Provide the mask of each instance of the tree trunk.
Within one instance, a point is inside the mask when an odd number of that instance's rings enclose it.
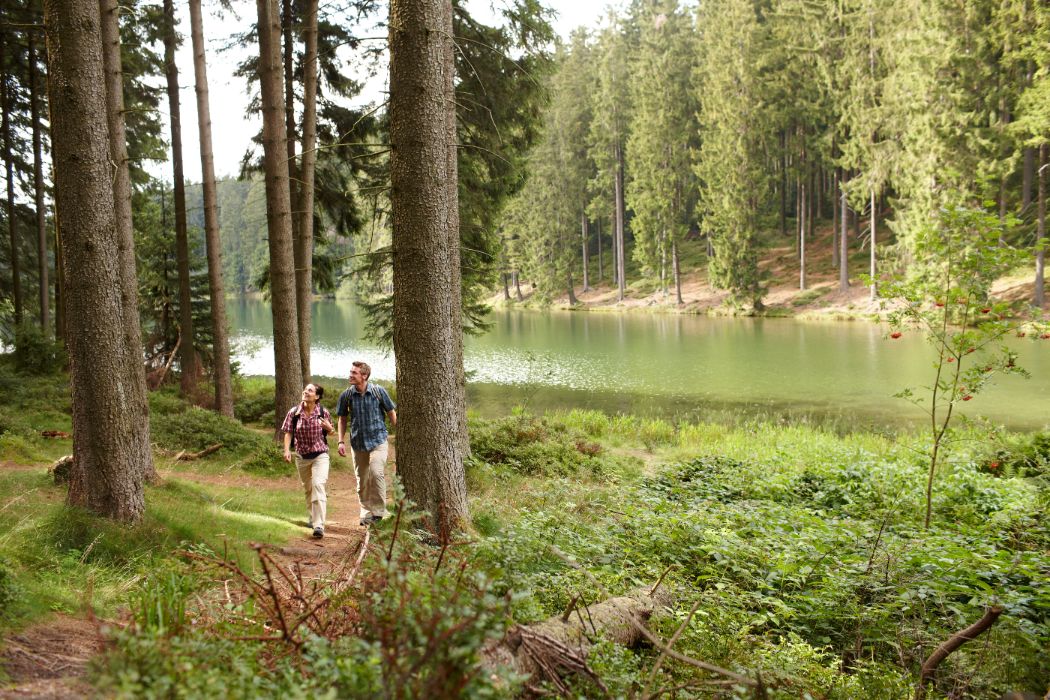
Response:
[[[786,237],[787,233],[786,212],[787,214],[787,186],[788,182],[787,173],[787,157],[786,130],[781,130],[780,138],[781,148],[780,189],[780,205],[779,210],[781,235]]]
[[[838,244],[838,233],[839,209],[836,195],[839,190],[839,181],[841,169],[836,167],[833,177],[832,193],[831,200],[832,222],[832,239],[831,241],[832,255],[831,265],[834,270],[838,268],[839,249]]]
[[[293,0],[282,0],[283,65],[285,140],[286,161],[289,181],[289,193],[290,203],[295,205],[291,215],[291,223],[295,277],[295,292],[297,315],[297,328],[303,384],[310,382],[310,316],[312,297],[312,281],[307,274],[308,263],[305,252],[307,245],[312,249],[312,240],[308,243],[303,240],[302,234],[301,183],[299,169],[296,164],[296,140],[294,74],[294,19]]]
[[[680,306],[684,304],[681,288],[681,282],[680,263],[678,247],[676,242],[672,242],[672,248],[673,270],[674,280],[676,291],[676,303]]]
[[[590,291],[589,278],[589,270],[588,227],[587,215],[584,211],[581,215],[581,230],[582,248],[583,292]]]
[[[73,414],[74,458],[67,502],[121,521],[139,521],[144,509],[143,477],[146,465],[152,465],[148,413],[139,411],[135,401],[146,394],[140,343],[128,344],[126,334],[131,315],[137,319],[138,310],[125,299],[126,280],[122,249],[131,232],[121,232],[115,210],[112,157],[107,130],[107,95],[98,0],[46,0],[44,12],[49,44],[53,147],[60,221],[66,251],[64,276],[68,285],[68,337]]]
[[[468,519],[464,465],[463,415],[462,357],[458,349],[461,336],[456,146],[454,132],[452,11],[449,0],[391,0],[389,17],[390,89],[389,117],[394,296],[393,333],[399,405],[398,466],[408,497],[428,511],[442,542]]]
[[[579,302],[574,292],[574,284],[571,270],[566,270],[567,282],[567,286],[568,298],[570,306],[577,306]]]
[[[10,248],[10,259],[12,279],[12,292],[14,307],[14,320],[16,328],[20,325],[23,319],[23,306],[21,286],[21,272],[17,229],[15,217],[14,198],[14,167],[12,149],[11,101],[9,81],[13,78],[3,74],[0,78],[0,109],[2,109],[2,123],[0,127],[3,132],[3,156],[6,180],[6,215],[9,232]],[[7,50],[4,39],[4,33],[0,31],[0,55],[4,55]]]
[[[304,45],[303,74],[302,154],[298,192],[298,231],[294,232],[297,249],[296,278],[296,294],[300,343],[300,353],[304,383],[308,382],[311,375],[310,362],[312,327],[312,298],[313,294],[312,261],[314,246],[314,213],[316,146],[316,101],[318,82],[318,0],[310,0],[307,4],[306,15],[303,19]],[[291,102],[288,109],[291,114]]]
[[[614,186],[616,227],[617,255],[617,265],[618,301],[624,301],[626,285],[625,278],[625,253],[624,249],[625,239],[624,173],[624,157],[622,148],[618,143],[615,148],[616,150]]]
[[[1045,250],[1048,243],[1046,232],[1046,187],[1048,160],[1049,145],[1044,143],[1039,147],[1039,159],[1037,193],[1037,238],[1036,269],[1034,285],[1034,297],[1033,302],[1036,307],[1041,308],[1045,305]]]
[[[519,277],[518,271],[515,271],[512,273],[513,277],[513,281],[516,291],[518,301],[523,301],[524,299],[523,295],[520,288]]]
[[[264,167],[266,181],[267,223],[270,265],[270,281],[275,363],[275,430],[279,429],[286,411],[298,402],[301,391],[302,370],[299,346],[292,230],[288,170],[283,161],[286,157],[284,112],[285,106],[282,96],[281,28],[275,0],[257,0],[258,27],[260,42],[260,62],[259,67],[263,124]]]
[[[131,192],[124,113],[123,85],[118,6],[117,0],[100,0],[100,36],[103,52],[102,59],[105,81],[107,124],[112,175],[112,199],[117,231],[121,302],[126,313],[122,316],[124,343],[132,354],[128,371],[140,376],[142,381],[131,386],[139,392],[126,396],[127,410],[134,416],[139,416],[149,445],[148,400],[144,364],[142,360],[142,342],[138,303],[137,267],[134,249],[134,233],[132,217]],[[159,479],[149,451],[142,462],[142,478],[148,483]]]
[[[876,261],[876,198],[875,191],[871,189],[870,196],[870,275],[872,281],[870,288],[870,298],[873,302],[877,298]]]
[[[40,118],[40,89],[38,83],[38,62],[36,50],[36,32],[30,30],[27,34],[28,46],[29,80],[34,161],[34,194],[37,234],[40,322],[41,329],[45,337],[50,336],[50,311],[49,274],[45,201],[45,187],[43,175],[42,142],[42,126]]]
[[[193,51],[198,122],[202,172],[202,182],[209,283],[211,306],[214,357],[215,407],[218,412],[229,417],[234,416],[224,291],[222,276],[221,246],[217,208],[217,193],[215,181],[206,57],[202,23],[201,0],[189,0]]]
[[[509,289],[508,273],[504,271],[501,275],[503,285],[504,297],[505,302],[511,300]]]
[[[839,182],[840,196],[840,216],[839,220],[840,226],[839,244],[840,248],[839,259],[839,287],[841,292],[845,292],[849,289],[848,268],[848,237],[847,232],[848,214],[847,197],[841,178]]]
[[[800,265],[799,280],[799,289],[804,291],[807,287],[806,274],[806,244],[807,222],[806,218],[808,209],[807,194],[807,187],[805,182],[801,180],[800,189],[800,200],[798,233],[799,247],[799,261]]]
[[[602,241],[601,222],[601,218],[599,217],[596,222],[597,226],[596,239],[597,237],[598,266],[598,280],[600,283],[603,279],[603,252]]]
[[[165,18],[164,41],[167,91],[169,107],[174,199],[174,207],[179,296],[179,322],[182,341],[179,358],[181,374],[180,385],[182,394],[194,401],[197,387],[197,362],[192,311],[192,295],[190,277],[190,259],[186,217],[185,187],[183,172],[183,158],[181,138],[181,116],[178,71],[175,61],[176,39],[173,0],[163,0]]]

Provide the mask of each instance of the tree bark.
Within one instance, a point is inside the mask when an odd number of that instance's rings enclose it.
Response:
[[[24,313],[21,286],[21,270],[14,202],[14,168],[11,139],[11,113],[10,84],[11,76],[3,74],[0,78],[0,110],[2,114],[0,124],[3,134],[3,154],[6,182],[6,199],[5,203],[10,245],[10,257],[12,280],[12,298],[14,306],[14,321],[17,328],[22,322]],[[0,55],[4,55],[7,50],[4,39],[5,34],[0,31]]]
[[[50,293],[45,201],[45,187],[43,175],[42,136],[43,128],[40,117],[40,88],[38,84],[38,59],[36,49],[36,31],[29,31],[27,35],[28,45],[29,80],[34,160],[34,196],[37,234],[40,322],[41,329],[46,338],[50,333]]]
[[[264,166],[266,183],[268,244],[270,260],[270,281],[275,363],[275,431],[279,429],[286,411],[298,401],[301,390],[302,370],[299,344],[288,170],[283,161],[287,154],[284,114],[285,104],[282,98],[281,27],[275,0],[257,0],[258,27],[260,42],[260,61],[259,65],[263,127]]]
[[[102,62],[104,72],[107,125],[112,173],[112,197],[118,240],[117,251],[120,268],[121,302],[126,312],[122,317],[124,342],[132,356],[128,371],[141,376],[142,381],[131,386],[137,393],[127,396],[128,409],[133,416],[140,416],[149,446],[148,397],[142,353],[142,342],[138,303],[137,265],[134,250],[134,233],[132,216],[130,175],[129,171],[124,112],[123,79],[119,27],[118,0],[101,0],[99,4],[100,16],[100,36],[103,51]],[[142,462],[142,477],[148,484],[158,479],[151,452],[147,451],[146,457]]]
[[[213,338],[213,369],[215,385],[215,407],[218,412],[229,417],[234,416],[224,291],[222,276],[221,248],[213,154],[207,69],[202,21],[201,0],[189,0],[191,24],[191,39],[193,47],[195,82],[202,175],[202,182],[206,241]]]
[[[446,541],[468,518],[464,469],[464,437],[460,433],[465,418],[460,345],[461,336],[456,145],[454,135],[452,12],[450,0],[391,0],[389,18],[390,72],[390,157],[394,291],[393,332],[399,405],[398,466],[408,497],[428,511],[441,541]]]
[[[1044,143],[1039,148],[1037,191],[1037,246],[1033,304],[1040,309],[1045,305],[1045,258],[1048,241],[1046,233],[1046,187],[1048,160],[1049,145]]]
[[[504,271],[501,273],[502,283],[504,295],[504,301],[510,301],[511,299],[509,289],[508,273]]]
[[[568,299],[570,306],[575,306],[579,304],[578,298],[575,296],[573,279],[571,270],[567,270],[566,275]]]
[[[48,34],[53,145],[60,221],[66,251],[64,276],[68,285],[68,335],[73,414],[74,460],[67,502],[121,521],[138,521],[144,510],[143,475],[151,461],[148,413],[139,413],[134,403],[146,392],[140,344],[128,345],[126,334],[131,315],[137,317],[138,309],[126,302],[122,248],[131,233],[120,231],[115,209],[112,158],[107,130],[107,96],[98,0],[47,0],[44,4],[45,27]]]
[[[304,44],[303,75],[302,154],[298,192],[298,230],[293,232],[296,243],[296,292],[300,346],[300,353],[304,383],[308,382],[311,376],[310,358],[312,327],[312,261],[314,246],[314,212],[316,145],[316,101],[318,82],[318,60],[317,53],[318,31],[318,0],[310,0],[307,5],[306,15],[303,19]]]
[[[178,71],[175,61],[176,42],[173,0],[163,0],[165,21],[164,36],[166,79],[169,108],[171,146],[173,173],[174,207],[179,296],[179,312],[180,334],[183,339],[180,356],[180,386],[182,394],[192,400],[195,398],[197,383],[197,362],[192,311],[192,296],[190,278],[189,248],[186,217],[186,208],[181,135],[181,116]]]
[[[513,271],[513,280],[516,291],[518,301],[523,301],[524,299],[523,295],[520,288],[519,277],[518,271]]]

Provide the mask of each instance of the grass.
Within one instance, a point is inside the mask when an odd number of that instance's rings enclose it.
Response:
[[[993,632],[945,661],[934,694],[985,697],[1020,688],[1042,692],[1050,678],[1050,663],[1041,653],[1050,641],[1050,528],[1045,521],[1050,435],[1008,434],[988,443],[986,435],[959,433],[937,479],[933,528],[922,530],[923,440],[913,433],[879,434],[846,425],[747,419],[737,414],[722,422],[648,418],[579,409],[533,414],[521,409],[504,418],[469,417],[473,456],[466,468],[473,534],[461,553],[472,577],[522,624],[561,614],[577,594],[592,600],[663,580],[676,602],[650,622],[665,639],[675,633],[693,604],[698,608],[675,647],[683,653],[768,680],[772,697],[895,698],[909,694],[918,667],[931,648],[995,603],[1008,609]],[[256,428],[225,420],[201,421],[171,392],[155,394],[152,414],[166,445],[154,455],[169,478],[147,489],[147,516],[133,528],[114,524],[64,506],[65,492],[45,474],[51,456],[69,451],[69,440],[43,440],[38,429],[59,419],[43,411],[33,413],[13,394],[0,418],[0,450],[23,466],[0,469],[0,630],[14,630],[58,612],[116,617],[128,608],[141,625],[119,634],[98,679],[110,693],[128,697],[176,686],[206,695],[220,692],[211,678],[192,671],[200,657],[236,665],[229,696],[246,698],[260,687],[293,689],[301,684],[296,658],[260,656],[248,648],[179,627],[187,594],[194,571],[177,554],[187,546],[227,552],[249,571],[258,562],[248,542],[283,543],[301,532],[301,496],[286,464],[254,471],[251,489],[242,480],[269,439],[268,415]],[[626,650],[599,640],[588,660],[615,696],[636,693],[655,660],[651,649]],[[306,650],[316,669],[364,669],[381,662],[377,643],[351,637],[346,642]],[[212,440],[231,445],[205,460],[173,464],[170,453]],[[668,663],[659,683],[667,687],[706,679],[686,666]],[[422,571],[397,573],[425,599],[432,593]],[[272,392],[272,383],[252,379],[240,388],[244,401]],[[457,658],[471,658],[486,638],[481,632],[464,641]],[[0,363],[0,387],[18,384]],[[574,679],[574,694],[587,697],[594,689]],[[66,381],[58,375],[42,380],[46,392]],[[367,582],[390,575],[379,561]],[[553,554],[552,545],[569,556],[578,569]],[[493,697],[514,695],[512,682]]]

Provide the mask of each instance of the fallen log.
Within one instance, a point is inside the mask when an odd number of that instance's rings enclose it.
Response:
[[[622,596],[612,598],[580,608],[576,606],[577,596],[565,614],[527,625],[513,625],[501,640],[486,647],[482,653],[485,665],[491,667],[499,665],[512,667],[518,673],[540,678],[551,683],[561,692],[569,692],[561,678],[566,675],[573,674],[589,677],[600,689],[605,687],[586,664],[586,656],[591,646],[599,635],[627,647],[634,647],[645,639],[639,628],[644,626],[657,608],[669,604],[672,596],[663,588],[651,595],[649,589],[638,589]]]

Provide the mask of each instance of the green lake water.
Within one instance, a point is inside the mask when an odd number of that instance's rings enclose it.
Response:
[[[922,420],[921,411],[892,395],[906,387],[919,388],[931,382],[933,351],[921,338],[907,335],[897,340],[886,339],[884,326],[862,322],[808,322],[789,319],[716,318],[663,314],[622,314],[555,311],[495,311],[490,317],[493,326],[487,334],[465,340],[465,363],[470,383],[468,395],[470,406],[486,414],[507,412],[516,405],[527,402],[533,409],[578,407],[689,419],[727,415],[754,415],[771,419],[832,421],[841,426],[912,424]],[[968,415],[982,415],[1013,428],[1040,429],[1050,425],[1050,341],[1010,341],[1020,353],[1019,364],[1031,373],[1031,378],[1003,377],[963,408]],[[359,309],[349,302],[317,301],[313,307],[312,372],[318,376],[346,377],[352,359],[371,363],[376,379],[394,379],[394,358],[376,344],[363,339],[364,319]],[[229,305],[236,346],[234,355],[245,374],[273,375],[272,320],[268,303],[238,298]]]

